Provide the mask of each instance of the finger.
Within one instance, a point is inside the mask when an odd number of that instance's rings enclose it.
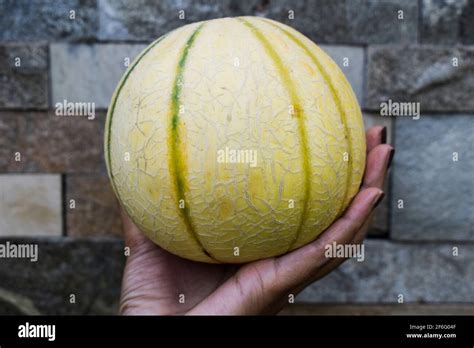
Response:
[[[338,244],[345,244],[351,242],[356,234],[368,218],[371,212],[383,195],[382,190],[375,188],[367,188],[358,193],[347,210],[342,217],[337,220],[320,236],[313,242],[291,253],[278,258],[278,265],[279,271],[284,273],[280,278],[292,280],[296,284],[300,283],[302,280],[307,279],[320,267],[330,260],[324,256],[325,247],[335,242]]]
[[[314,282],[324,277],[339,267],[343,263],[348,259],[347,257],[345,258],[334,258],[330,260],[324,265],[320,267],[308,281],[302,284],[291,290],[291,294],[295,295],[295,296],[308,286]],[[369,217],[365,222],[361,228],[356,233],[350,244],[361,244],[364,239],[366,235],[372,219],[374,213],[373,209]],[[380,201],[383,199],[379,199],[379,203]]]
[[[356,233],[352,242],[354,244],[360,244],[364,241],[371,226],[373,219],[375,213],[378,205],[385,199],[385,193],[374,208],[369,217],[360,230]]]
[[[378,145],[386,143],[386,127],[380,126],[370,127],[366,132],[366,152],[368,153],[374,148]]]
[[[333,258],[325,265],[319,270],[315,273],[313,279],[310,281],[312,282],[316,281],[324,277],[331,272],[337,268],[343,263],[347,260],[347,256],[346,258]],[[374,213],[374,209],[370,214],[368,220],[367,218],[362,227],[357,231],[353,239],[349,244],[361,244],[365,238],[371,222]],[[382,197],[378,202],[380,202],[383,198],[383,194]]]
[[[394,154],[394,148],[390,145],[383,144],[377,146],[368,154],[366,162],[366,169],[364,175],[362,187],[371,187],[382,188],[384,183],[385,177],[392,158]]]
[[[266,309],[289,290],[308,280],[315,271],[329,260],[325,256],[325,246],[334,242],[341,244],[350,242],[367,217],[381,195],[382,191],[375,188],[367,188],[359,193],[354,199],[349,208],[342,217],[313,242],[282,257],[263,260],[255,263],[251,263],[241,268],[238,272],[193,310],[194,314],[199,313],[201,308],[206,308],[210,306],[217,310],[212,314],[228,314],[232,313],[243,314],[257,313]]]

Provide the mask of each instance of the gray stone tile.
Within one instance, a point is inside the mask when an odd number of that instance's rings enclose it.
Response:
[[[470,45],[474,44],[474,0],[468,0],[467,6],[465,7],[461,16],[461,43]]]
[[[17,237],[26,236],[58,236],[62,235],[62,224],[61,179],[60,175],[54,175],[40,174],[36,175],[20,174],[0,174],[0,236],[13,236]]]
[[[117,314],[124,260],[123,244],[120,240],[106,239],[82,240],[64,238],[56,240],[33,239],[23,240],[0,240],[0,244],[11,243],[33,243],[38,245],[38,259],[35,263],[27,259],[2,259],[0,263],[0,277],[2,281],[0,292],[0,314],[24,314],[63,315],[113,315]],[[71,294],[75,295],[75,303],[70,303]]]
[[[470,0],[460,0],[456,1],[444,0],[422,0],[421,5],[421,31],[420,35],[422,43],[453,45],[459,43],[470,44],[474,44],[474,1]]]
[[[64,100],[72,102],[94,102],[96,108],[107,108],[114,90],[127,67],[125,64],[128,59],[130,63],[144,49],[147,45],[111,44],[95,44],[91,45],[83,44],[76,45],[64,44],[52,44],[50,47],[53,105]]]
[[[188,23],[216,18],[232,16],[253,15],[271,18],[290,25],[294,27],[318,42],[350,42],[348,35],[346,12],[346,0],[324,0],[302,1],[279,0],[264,2],[258,0],[238,1],[229,0],[191,1],[182,2],[170,1],[162,1],[158,2],[151,0],[137,2],[122,0],[99,0],[100,26],[99,37],[105,40],[126,40],[150,41],[169,31]],[[180,19],[178,15],[180,10],[184,10],[185,18]],[[289,11],[293,11],[294,19],[289,19]]]
[[[302,1],[281,0],[269,1],[266,6],[255,7],[253,14],[256,15],[271,18],[291,26],[306,35],[317,43],[349,43],[353,42],[350,32],[348,19],[346,13],[346,0],[334,0],[330,1],[324,0]],[[293,11],[294,19],[289,19],[289,11]]]
[[[468,1],[466,0],[453,1],[447,0],[422,0],[421,5],[421,43],[440,44],[456,44],[460,38],[459,36],[462,31],[462,23],[461,18],[468,9]]]
[[[319,0],[305,1],[275,0],[268,2],[255,0],[243,1],[223,0],[199,1],[187,2],[163,1],[157,2],[150,0],[135,2],[123,0],[98,0],[100,24],[99,37],[105,40],[125,40],[150,41],[171,30],[188,23],[222,17],[249,15],[260,16],[274,19],[289,25],[300,31],[318,43],[356,43],[360,44],[377,43],[396,43],[417,42],[417,33],[418,6],[416,1],[408,0],[390,0],[386,1],[366,0]],[[404,20],[398,20],[398,10],[404,11]],[[181,10],[185,10],[185,19],[180,19],[178,15]]]
[[[355,303],[392,303],[397,304],[399,294],[403,295],[404,303],[423,302],[441,303],[474,302],[474,244],[399,243],[379,240],[366,240],[365,245],[365,261],[359,263],[354,259],[349,260],[328,276],[314,283],[303,291],[297,298],[298,302]],[[459,256],[453,256],[453,247],[459,247]]]
[[[139,1],[117,0],[98,0],[100,22],[99,37],[104,40],[125,40],[148,41],[155,39],[171,30],[189,23],[221,17],[251,14],[258,5],[259,1],[255,0],[245,1],[218,0],[198,1],[189,1],[179,2],[170,0],[166,1],[143,0]],[[184,11],[184,19],[179,17],[180,11]]]
[[[105,121],[105,114],[97,112],[93,121],[83,116],[56,116],[54,112],[28,112],[10,111],[8,112],[0,112],[0,172],[18,172],[77,173],[100,173],[105,171],[103,156],[103,129]],[[17,157],[18,153],[21,157]]]
[[[97,9],[95,0],[63,0],[59,1],[51,0],[32,1],[24,0],[0,0],[0,13],[2,13],[2,21],[0,21],[0,41],[32,41],[43,40],[50,41],[67,39],[68,40],[82,40],[95,38],[98,27],[98,20]],[[75,18],[71,19],[71,11],[75,11]]]
[[[474,111],[474,98],[472,98],[472,90],[474,90],[474,47],[470,46],[445,47],[427,46],[373,46],[368,48],[368,74],[366,86],[365,107],[372,110],[380,110],[380,102],[385,102],[390,99],[399,102],[419,102],[422,113],[433,111]],[[458,66],[453,66],[453,59],[457,59]]]
[[[48,51],[47,46],[32,44],[0,44],[0,108],[47,108],[48,104]]]
[[[363,88],[364,80],[364,50],[362,47],[346,46],[323,45],[319,46],[335,61],[344,73],[351,85],[358,99],[359,103],[362,103]]]
[[[422,116],[420,120],[404,119],[397,119],[395,123],[396,145],[397,150],[393,165],[393,183],[391,199],[391,236],[396,239],[411,240],[474,240],[474,154],[473,149],[474,115],[452,115],[448,116]],[[399,199],[403,199],[403,209],[398,208]],[[458,153],[458,161],[453,161],[453,152]]]

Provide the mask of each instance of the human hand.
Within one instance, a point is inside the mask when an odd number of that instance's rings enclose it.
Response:
[[[362,186],[343,215],[311,243],[285,255],[256,261],[242,265],[226,264],[208,264],[187,260],[169,253],[152,242],[137,228],[123,211],[122,214],[125,242],[132,252],[127,260],[123,278],[120,310],[121,314],[142,315],[211,314],[232,315],[272,314],[281,310],[288,302],[288,294],[295,295],[313,282],[325,276],[339,266],[346,259],[325,257],[325,246],[334,242],[338,244],[360,244],[365,237],[373,210],[383,197],[382,187],[394,152],[393,147],[385,144],[385,129],[381,127],[372,127],[367,132],[367,160]],[[184,302],[178,300],[184,294]]]

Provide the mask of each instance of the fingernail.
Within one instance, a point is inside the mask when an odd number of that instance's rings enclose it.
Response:
[[[396,149],[391,149],[389,156],[388,162],[387,169],[391,167],[392,161],[394,156],[395,150]]]
[[[378,206],[385,196],[385,193],[382,191],[379,196],[375,199],[375,201],[373,205],[374,209]]]
[[[385,127],[383,127],[381,133],[381,144],[386,144],[387,140],[387,128]]]

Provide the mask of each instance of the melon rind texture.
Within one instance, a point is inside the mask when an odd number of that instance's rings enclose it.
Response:
[[[155,243],[172,253],[191,260],[213,263],[242,263],[283,254],[311,242],[343,213],[359,188],[365,165],[365,134],[360,108],[350,85],[334,61],[309,39],[288,26],[264,18],[241,17],[218,19],[186,25],[169,33],[148,46],[130,66],[120,82],[111,100],[105,129],[105,155],[108,172],[113,188],[122,205],[137,226]],[[218,150],[227,149],[257,151],[257,164],[253,167],[248,163],[218,163]]]

